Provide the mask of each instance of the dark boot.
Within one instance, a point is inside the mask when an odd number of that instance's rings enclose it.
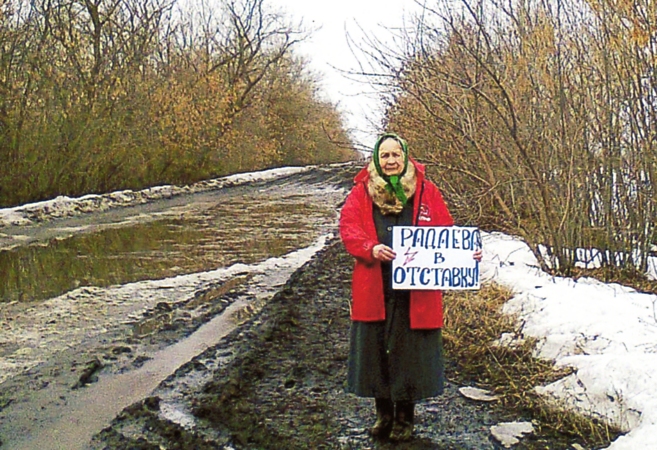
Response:
[[[391,432],[389,436],[390,440],[397,441],[408,441],[412,439],[414,424],[414,402],[396,402],[396,411],[394,423]]]
[[[377,419],[374,425],[370,430],[370,434],[376,438],[382,438],[387,437],[391,430],[393,425],[394,405],[390,399],[383,399],[377,398],[375,400],[375,404]]]

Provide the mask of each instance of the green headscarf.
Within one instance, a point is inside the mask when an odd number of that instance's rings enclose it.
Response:
[[[374,148],[373,159],[377,172],[386,182],[386,188],[390,193],[394,193],[403,205],[406,205],[408,200],[402,187],[400,180],[406,172],[408,165],[408,147],[406,141],[394,133],[384,133],[378,138]],[[388,176],[384,174],[381,168],[379,160],[379,148],[382,142],[391,138],[395,140],[401,145],[404,156],[404,166],[402,172],[398,175]]]

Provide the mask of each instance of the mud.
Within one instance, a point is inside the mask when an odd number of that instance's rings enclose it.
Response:
[[[397,444],[371,439],[366,431],[375,419],[371,400],[344,394],[349,325],[348,307],[352,261],[338,241],[333,240],[329,246],[296,272],[281,291],[258,313],[221,342],[182,367],[158,387],[150,397],[132,405],[117,416],[110,426],[94,437],[90,446],[94,449],[356,449],[378,448],[427,449],[503,449],[491,436],[490,427],[503,420],[527,420],[520,413],[500,410],[498,406],[469,400],[460,395],[456,384],[448,382],[444,396],[423,401],[417,406],[415,439],[409,443]],[[514,447],[520,449],[571,449],[565,438],[531,435]],[[447,378],[459,363],[450,361]]]

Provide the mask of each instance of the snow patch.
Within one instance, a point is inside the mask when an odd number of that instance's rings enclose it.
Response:
[[[130,206],[146,203],[159,199],[168,198],[183,194],[191,194],[244,184],[275,179],[310,170],[315,166],[286,167],[233,175],[180,187],[167,185],[150,188],[138,191],[127,190],[114,192],[100,195],[92,194],[76,198],[64,196],[59,196],[54,199],[28,204],[12,208],[0,209],[0,228],[8,226],[23,226],[48,220],[78,215],[86,213],[107,210],[112,208]]]
[[[490,402],[495,401],[499,399],[499,397],[495,395],[490,391],[474,387],[462,387],[458,389],[460,393],[467,398],[478,401]]]
[[[607,284],[591,278],[574,279],[551,276],[541,271],[532,252],[520,239],[498,233],[483,234],[484,258],[481,264],[482,277],[510,287],[516,295],[503,306],[503,313],[514,315],[522,325],[522,336],[538,338],[536,356],[554,361],[558,366],[574,368],[573,374],[549,385],[536,388],[538,392],[555,402],[591,416],[599,417],[629,433],[613,442],[609,448],[614,450],[652,448],[657,432],[657,391],[654,387],[657,370],[657,296],[641,292],[615,283]]]
[[[532,424],[528,422],[505,422],[491,427],[491,433],[505,448],[509,448],[520,442],[520,440],[524,435],[533,433],[534,429]]]

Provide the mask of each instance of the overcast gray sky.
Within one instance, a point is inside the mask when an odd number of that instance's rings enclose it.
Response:
[[[398,28],[420,9],[413,0],[333,0],[325,1],[301,0],[269,0],[270,6],[276,9],[280,8],[294,21],[302,20],[306,28],[321,28],[313,33],[311,38],[297,47],[297,52],[308,58],[314,71],[322,74],[324,92],[331,101],[338,103],[348,122],[349,127],[357,130],[354,136],[361,143],[367,146],[373,146],[376,136],[377,130],[368,124],[368,118],[373,118],[378,124],[380,117],[380,103],[367,94],[371,89],[366,86],[348,79],[336,69],[352,70],[357,68],[357,61],[349,48],[345,30],[358,41],[362,38],[359,27],[369,34],[376,33],[377,38],[386,39],[386,28]]]

